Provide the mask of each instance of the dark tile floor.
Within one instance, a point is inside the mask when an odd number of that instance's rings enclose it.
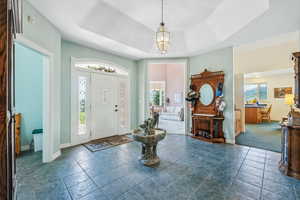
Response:
[[[300,199],[300,181],[282,175],[278,170],[277,164],[280,158],[280,154],[268,151],[242,146],[222,144],[210,144],[184,136],[176,135],[168,135],[166,139],[159,145],[158,149],[161,160],[160,166],[156,168],[149,168],[140,164],[137,159],[140,153],[140,147],[138,143],[133,142],[102,151],[93,153],[82,146],[64,149],[60,158],[51,163],[45,164],[41,163],[41,153],[28,153],[17,159],[18,200],[63,200],[67,199],[96,200],[171,200],[219,200],[223,199],[234,200],[242,199],[249,200],[253,199],[278,200]]]

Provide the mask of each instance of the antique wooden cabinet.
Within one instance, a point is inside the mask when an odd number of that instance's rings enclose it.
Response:
[[[223,130],[223,121],[224,119],[223,112],[218,109],[219,104],[223,97],[224,71],[211,72],[206,70],[200,74],[192,75],[191,80],[191,88],[194,88],[195,91],[199,92],[199,100],[196,101],[194,106],[192,110],[192,134],[194,138],[210,142],[216,142],[221,143],[225,142]]]
[[[295,106],[298,108],[300,108],[300,52],[295,52],[294,54],[293,52],[293,56],[292,58],[294,62],[295,79],[295,89],[294,93],[295,99]]]
[[[279,168],[282,173],[286,175],[294,177],[300,179],[300,126],[290,126],[286,124],[288,123],[283,123],[281,124],[282,130],[282,149],[281,147],[282,152],[281,159],[279,163]]]

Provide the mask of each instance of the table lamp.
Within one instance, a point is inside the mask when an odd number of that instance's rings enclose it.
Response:
[[[293,111],[294,99],[294,95],[292,94],[286,94],[285,97],[285,104],[289,105],[291,107],[291,111]]]

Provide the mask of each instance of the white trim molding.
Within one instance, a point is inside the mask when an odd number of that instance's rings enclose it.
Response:
[[[60,149],[62,149],[67,148],[72,146],[72,144],[70,143],[63,143],[65,144],[60,144]]]
[[[145,106],[146,110],[144,110],[144,116],[148,117],[149,115],[149,111],[148,107],[149,103],[149,93],[149,89],[148,68],[150,64],[183,64],[184,66],[184,78],[183,99],[185,99],[185,98],[189,90],[189,63],[187,58],[176,58],[172,59],[152,59],[146,60],[145,69],[146,67],[145,77],[146,75],[144,89],[143,94],[145,99],[144,104],[144,108]],[[183,101],[184,109],[184,113],[185,131],[185,135],[188,135],[189,131],[189,120],[190,122],[189,115],[189,111],[187,101],[184,100],[184,103]]]
[[[130,78],[132,75],[130,72],[130,70],[118,64],[106,60],[91,58],[77,58],[71,56],[71,92],[71,96],[73,96],[77,90],[75,83],[76,83],[76,78],[79,73],[84,74],[84,73],[89,74],[89,88],[93,84],[91,83],[92,79],[92,74],[98,74],[115,77],[119,79],[123,79],[127,81],[128,85],[128,121],[129,129],[131,125],[131,98],[131,89],[132,85],[130,83]],[[62,144],[60,148],[65,148],[71,146],[77,145],[83,143],[84,143],[97,138],[94,138],[93,128],[90,123],[89,129],[90,134],[89,134],[88,138],[83,138],[79,141],[75,137],[77,122],[76,114],[72,114],[72,113],[76,113],[77,105],[75,98],[71,98],[71,102],[70,103],[71,107],[71,118],[70,129],[71,139],[70,144]],[[110,73],[81,68],[76,66],[76,64],[88,64],[96,64],[98,63],[109,64],[125,73]],[[91,99],[90,99],[88,103],[89,107],[89,114],[91,117],[92,111],[91,112],[92,105]],[[89,98],[93,98],[91,92],[88,98]],[[90,122],[92,122],[92,120],[90,117]],[[91,91],[91,87],[89,90]],[[130,130],[128,129],[126,132]]]
[[[61,120],[53,119],[53,112],[55,112],[53,108],[57,107],[55,99],[55,94],[54,94],[57,89],[53,85],[54,83],[55,71],[53,70],[54,66],[54,54],[51,52],[32,41],[27,39],[22,35],[18,34],[15,41],[20,44],[34,50],[44,55],[43,62],[44,71],[43,76],[43,162],[51,162],[55,156],[59,156],[60,154],[56,152],[53,157],[54,145],[54,141],[53,132],[55,129],[56,122]]]
[[[61,154],[61,150],[58,151],[53,154],[52,155],[52,161],[59,157]]]
[[[232,138],[228,139],[230,138],[225,138],[225,143],[230,144],[235,144],[235,139],[230,139]]]

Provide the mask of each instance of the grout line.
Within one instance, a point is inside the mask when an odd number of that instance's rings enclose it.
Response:
[[[91,177],[86,171],[84,168],[83,169],[79,162],[75,159],[76,162],[83,171],[96,186],[97,189],[96,189],[90,192],[93,192],[97,190],[98,189],[100,189],[108,185],[110,185],[110,184],[119,180],[121,180],[122,177],[123,177],[125,176],[120,177],[107,184],[100,187],[98,185]],[[130,190],[131,188],[127,190],[123,193],[119,195],[121,196]],[[115,168],[114,169],[121,167],[122,166],[121,164]],[[105,195],[107,194],[102,194],[109,199],[111,199]],[[118,151],[124,151],[119,149],[118,149]],[[83,196],[83,197],[88,195],[89,194]]]
[[[262,183],[260,191],[260,199],[262,199],[262,193],[264,181],[264,177],[266,165],[267,159],[267,152],[265,152],[264,167],[262,179]]]
[[[69,189],[63,180],[63,177],[62,179],[61,177],[62,180],[61,180],[65,186],[71,199],[72,200],[73,200],[73,198],[69,190]]]
[[[89,175],[86,171],[87,170],[83,169],[79,162],[76,160],[76,161],[78,165],[87,176],[95,185],[96,187],[96,189],[91,191],[87,194],[81,197],[82,198],[86,196],[99,189],[101,189],[96,183]],[[103,195],[106,197],[106,196],[104,193]]]
[[[250,148],[249,148],[244,158],[243,159],[243,160],[238,170],[237,169],[237,173],[234,177],[234,180],[236,180],[241,168],[242,168],[243,165],[245,160],[246,160],[246,158],[250,150]],[[231,186],[233,183],[232,181]]]

